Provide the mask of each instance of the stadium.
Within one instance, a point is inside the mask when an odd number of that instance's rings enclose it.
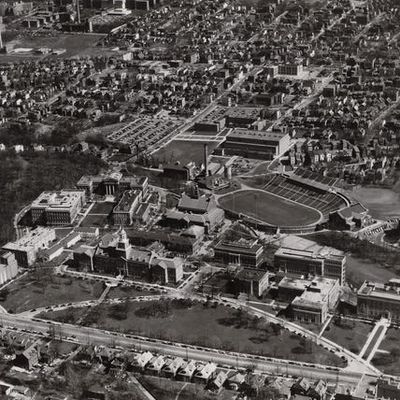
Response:
[[[310,171],[298,168],[293,174],[276,174],[260,189],[253,189],[239,190],[219,198],[219,205],[224,209],[228,216],[241,219],[259,229],[271,232],[302,233],[311,232],[328,220],[329,214],[351,204],[350,199],[335,187],[336,179],[322,177]]]

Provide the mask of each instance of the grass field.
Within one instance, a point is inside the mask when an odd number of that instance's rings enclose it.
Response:
[[[320,219],[320,214],[314,210],[262,191],[245,190],[226,195],[218,200],[222,208],[246,215],[275,226],[302,226],[311,224],[316,222]]]
[[[376,282],[386,282],[393,278],[398,278],[398,276],[392,269],[388,268],[379,263],[373,262],[367,259],[357,258],[353,256],[348,254],[346,257],[346,272],[347,278],[351,283],[357,287],[360,287],[362,283],[366,280]]]
[[[115,205],[115,203],[109,202],[98,202],[94,204],[89,213],[89,215],[94,214],[105,214],[107,215],[111,213]]]
[[[80,226],[83,227],[103,227],[107,224],[109,223],[108,220],[107,215],[92,215],[88,214],[81,223]]]
[[[351,351],[357,354],[360,352],[366,341],[369,335],[372,330],[373,326],[369,324],[361,322],[342,319],[340,325],[336,324],[332,321],[324,332],[323,336],[329,339]]]
[[[191,141],[173,140],[167,145],[156,152],[153,156],[161,163],[170,163],[178,161],[182,164],[186,164],[192,161],[198,164],[202,163],[203,159],[203,149],[206,142],[198,141]],[[217,142],[210,142],[208,147],[210,155],[217,146]]]
[[[61,277],[53,275],[40,276],[40,275],[29,274],[11,284],[0,292],[2,299],[0,303],[4,308],[10,312],[17,313],[40,307],[46,307],[51,305],[82,301],[94,299],[99,297],[102,291],[101,284],[95,284],[88,281],[66,277]]]
[[[374,218],[383,218],[395,215],[400,215],[400,183],[397,183],[393,189],[374,187],[363,187],[355,189],[350,193],[353,196],[369,209],[369,211]]]
[[[280,358],[285,358],[308,362],[314,362],[333,365],[343,365],[343,361],[324,349],[296,335],[260,320],[254,319],[244,312],[240,313],[236,310],[224,306],[210,307],[197,303],[189,305],[178,302],[170,302],[165,299],[159,302],[127,302],[117,307],[105,304],[93,309],[83,321],[84,325],[110,330],[125,332],[168,340],[190,343],[191,344],[244,352]],[[64,321],[67,314],[68,321],[73,323],[83,315],[83,309],[70,309],[42,314],[41,317],[60,321]]]
[[[381,344],[372,361],[372,364],[385,373],[390,374],[396,375],[400,375],[400,351],[399,347],[400,335],[400,330],[395,328],[389,328],[384,339]]]

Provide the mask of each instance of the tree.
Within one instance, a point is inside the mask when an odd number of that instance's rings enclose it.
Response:
[[[255,400],[277,400],[281,398],[281,396],[278,389],[275,388],[270,386],[265,386],[260,387],[257,394],[255,398]]]

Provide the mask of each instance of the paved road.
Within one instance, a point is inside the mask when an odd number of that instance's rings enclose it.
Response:
[[[362,372],[354,371],[346,371],[342,369],[315,364],[311,364],[261,357],[245,354],[220,351],[212,349],[198,347],[135,336],[129,336],[93,328],[62,324],[37,319],[33,320],[16,315],[5,314],[0,316],[0,325],[5,327],[22,329],[47,335],[51,334],[59,338],[69,338],[81,344],[93,344],[107,346],[119,346],[138,351],[149,351],[182,358],[206,362],[212,362],[236,368],[254,368],[256,371],[273,374],[299,376],[307,377],[311,379],[323,379],[330,382],[355,387],[362,376]]]

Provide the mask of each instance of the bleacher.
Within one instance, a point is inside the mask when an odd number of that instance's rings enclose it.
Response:
[[[291,179],[291,177],[286,177],[282,175],[277,175],[263,187],[265,190],[272,193],[301,204],[317,209],[326,217],[328,216],[330,212],[336,211],[346,205],[346,203],[341,197],[334,193],[328,191],[328,187],[318,182],[314,188],[312,182],[301,179]]]
[[[317,173],[299,167],[294,171],[294,175],[297,176],[313,181],[323,184],[327,186],[333,186],[337,183],[337,179],[336,178],[328,177],[320,175]]]

